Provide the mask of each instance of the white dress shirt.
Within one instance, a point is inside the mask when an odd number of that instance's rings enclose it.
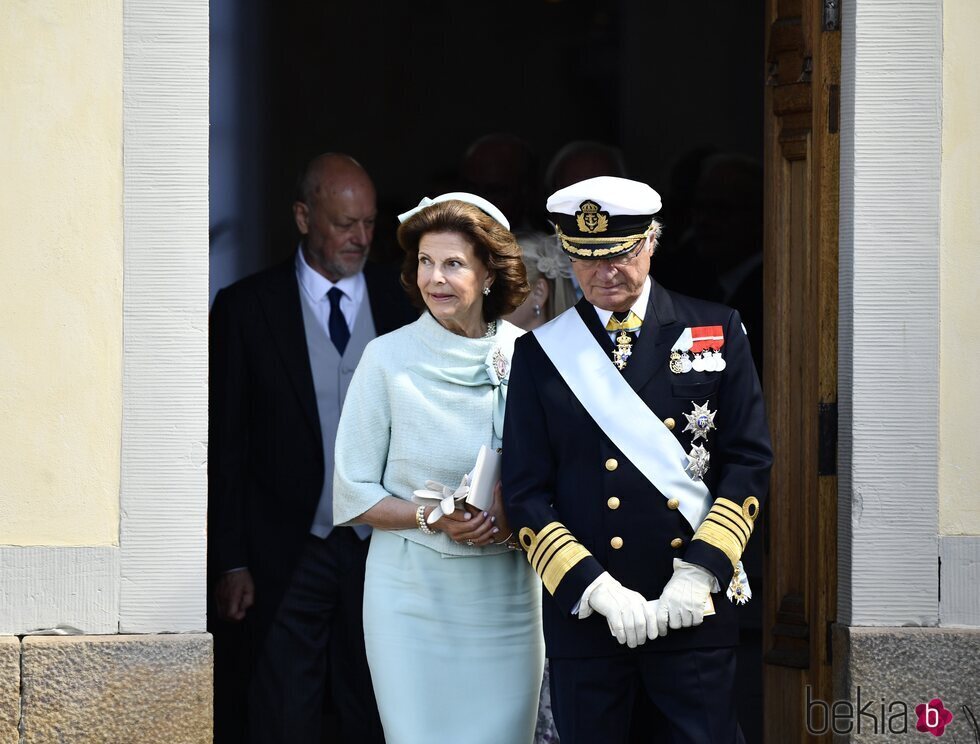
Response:
[[[649,275],[645,280],[643,288],[639,297],[631,308],[632,312],[639,317],[642,323],[648,303],[652,284]],[[593,305],[603,328],[605,328],[614,311],[603,309]],[[616,332],[609,332],[610,338],[615,341]],[[642,329],[633,332],[638,336]]]
[[[326,294],[335,286],[344,293],[340,301],[340,307],[349,329],[353,331],[354,324],[366,293],[366,282],[362,271],[353,276],[342,278],[335,284],[309,266],[301,248],[297,251],[295,264],[297,279],[301,288],[301,298],[313,312],[325,334],[329,337],[330,302]]]

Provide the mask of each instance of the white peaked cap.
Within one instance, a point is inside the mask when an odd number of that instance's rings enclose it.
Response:
[[[659,194],[648,185],[637,181],[611,176],[599,176],[572,184],[557,191],[548,198],[546,208],[549,213],[572,215],[579,211],[583,202],[589,200],[596,202],[611,216],[653,215],[661,209],[662,203]]]

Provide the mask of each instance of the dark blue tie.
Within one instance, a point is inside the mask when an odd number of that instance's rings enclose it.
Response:
[[[327,296],[330,302],[330,313],[328,325],[331,339],[341,356],[343,355],[350,338],[350,333],[345,316],[344,316],[340,306],[340,301],[344,294],[339,288],[333,287],[328,291]]]

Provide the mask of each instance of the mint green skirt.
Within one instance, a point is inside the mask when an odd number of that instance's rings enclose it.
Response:
[[[444,558],[440,553],[391,533],[374,530],[367,560],[364,599],[364,625],[367,656],[387,744],[528,744],[533,740],[544,659],[539,584],[522,551],[489,556]]]

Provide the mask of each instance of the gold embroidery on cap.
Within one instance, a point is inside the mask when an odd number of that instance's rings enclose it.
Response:
[[[608,212],[601,211],[600,205],[590,200],[587,200],[581,203],[579,212],[576,212],[576,221],[578,229],[582,232],[587,233],[599,233],[606,232],[608,228]]]
[[[650,236],[655,231],[652,223],[643,233],[624,236],[602,237],[575,237],[564,234],[561,229],[556,227],[556,232],[565,251],[575,256],[587,258],[601,258],[610,254],[616,254],[626,252],[634,246],[641,240]],[[581,245],[605,245],[610,247],[593,249],[577,247]]]

